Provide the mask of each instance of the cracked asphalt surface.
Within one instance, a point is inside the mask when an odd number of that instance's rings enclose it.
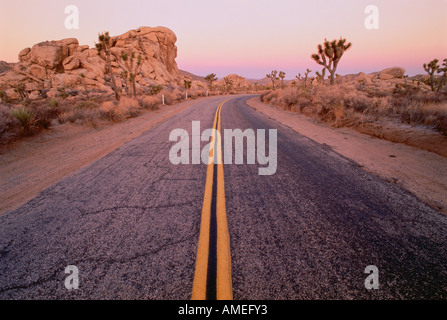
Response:
[[[246,96],[235,96],[224,105],[222,111],[222,128],[278,129],[278,170],[274,176],[258,176],[258,165],[224,165],[227,214],[230,234],[234,299],[447,299],[447,217],[432,209],[401,188],[363,171],[353,162],[255,111],[245,104]],[[20,208],[0,216],[0,299],[189,299],[191,295],[207,165],[171,165],[168,152],[174,143],[169,141],[169,133],[176,128],[182,128],[191,133],[191,122],[201,120],[201,131],[211,127],[217,105],[229,97],[215,97],[198,103],[167,120],[103,158],[54,185]],[[364,268],[370,264],[379,267],[379,290],[366,290]],[[67,290],[64,285],[67,265],[78,266],[80,282],[78,290]]]

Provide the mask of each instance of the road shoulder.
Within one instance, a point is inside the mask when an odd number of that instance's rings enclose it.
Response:
[[[412,193],[424,202],[447,215],[447,158],[437,154],[413,147],[376,138],[356,131],[349,128],[333,128],[317,123],[303,115],[282,110],[274,106],[259,101],[259,96],[247,100],[247,104],[255,110],[305,136],[321,144],[329,146],[336,152],[352,160],[365,170],[377,175],[386,180],[399,185]]]

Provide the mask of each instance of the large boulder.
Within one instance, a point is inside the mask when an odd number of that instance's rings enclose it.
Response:
[[[67,55],[64,55],[64,52],[61,46],[58,45],[54,42],[43,42],[33,46],[31,50],[31,56],[29,61],[34,64],[36,64],[50,69],[54,69],[61,66],[62,62]]]
[[[235,74],[231,74],[224,77],[231,81],[234,89],[244,89],[249,88],[251,84],[250,83],[247,79],[241,76]],[[224,86],[225,82],[225,80],[223,79],[218,81],[217,80],[217,85],[222,86]]]
[[[393,68],[388,68],[381,71],[378,76],[381,80],[387,80],[392,79],[399,78],[399,79],[403,77],[406,71],[404,68],[398,67],[391,67]]]
[[[78,40],[73,38],[69,38],[56,41],[48,41],[39,43],[30,48],[26,48],[20,51],[18,55],[20,62],[14,65],[12,69],[5,69],[0,76],[0,86],[1,90],[12,89],[18,82],[25,82],[26,88],[29,93],[45,89],[51,94],[56,93],[59,87],[75,87],[86,84],[91,88],[105,92],[110,92],[110,77],[107,73],[107,64],[104,58],[99,56],[97,50],[88,46],[80,46]],[[119,81],[120,75],[126,68],[121,56],[124,52],[129,54],[134,53],[136,57],[141,56],[142,62],[141,66],[136,77],[137,88],[149,87],[153,85],[176,85],[183,82],[183,78],[180,74],[175,60],[177,56],[176,35],[169,29],[162,27],[142,27],[111,38],[111,68],[118,86],[125,86],[124,81]]]

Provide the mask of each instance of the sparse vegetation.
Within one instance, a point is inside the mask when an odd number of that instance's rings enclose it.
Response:
[[[23,107],[21,108],[16,108],[11,111],[11,115],[18,120],[25,135],[29,135],[32,133],[32,129],[35,128],[35,125],[37,121],[36,118],[35,113],[31,110],[27,108]]]
[[[290,111],[299,112],[335,127],[359,127],[369,123],[387,123],[404,124],[414,126],[424,126],[433,128],[442,134],[447,134],[447,97],[446,93],[430,92],[424,92],[416,89],[407,91],[402,87],[403,91],[377,92],[357,89],[354,85],[341,87],[318,86],[310,90],[292,87],[274,91],[267,92],[261,95],[261,101],[273,104]]]

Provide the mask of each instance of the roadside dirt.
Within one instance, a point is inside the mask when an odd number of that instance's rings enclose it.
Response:
[[[414,147],[377,138],[359,132],[349,128],[342,128],[336,129],[315,122],[311,119],[299,114],[282,110],[274,106],[261,103],[258,97],[248,99],[247,103],[256,110],[319,143],[327,145],[340,154],[354,161],[365,170],[377,175],[386,180],[399,185],[412,193],[424,202],[447,215],[447,158],[438,154],[419,149]]]
[[[195,100],[186,101],[170,106],[164,106],[156,111],[147,111],[139,117],[127,120],[120,123],[104,125],[97,128],[92,128],[75,124],[65,124],[50,129],[36,136],[27,138],[0,149],[0,214],[16,208],[35,197],[38,193],[79,169],[84,167],[108,154],[161,122],[187,108],[199,101],[207,98],[200,98]]]

